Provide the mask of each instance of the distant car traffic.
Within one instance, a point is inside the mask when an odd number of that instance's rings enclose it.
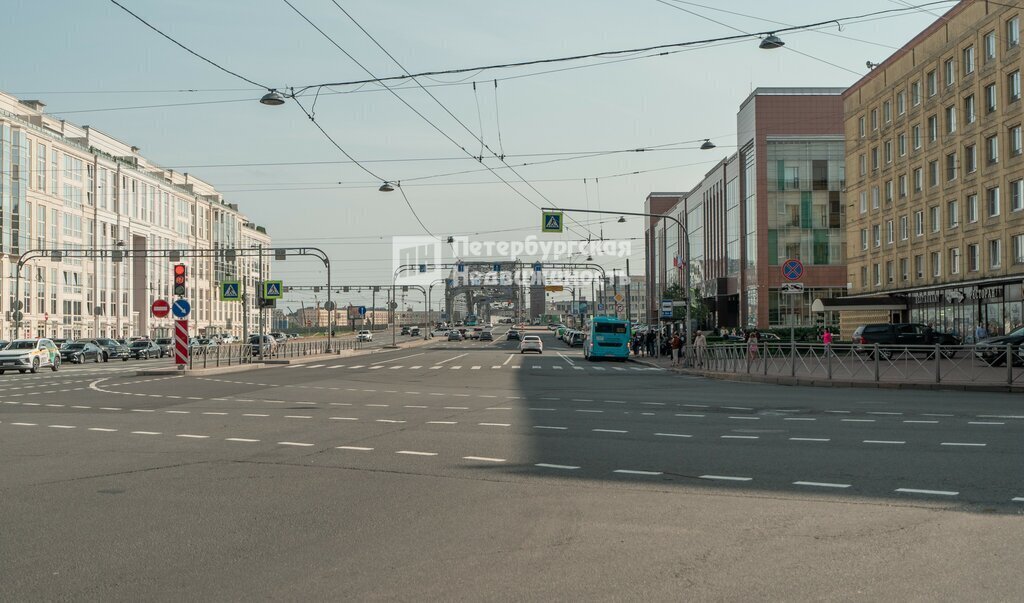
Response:
[[[105,338],[99,338],[92,340],[101,350],[103,354],[102,359],[105,363],[111,359],[115,359],[119,358],[126,362],[130,357],[130,353],[127,346],[113,339]]]
[[[173,340],[169,338],[159,338],[155,340],[155,344],[160,348],[160,358],[167,356],[171,356],[172,352]]]
[[[542,354],[543,352],[543,344],[539,336],[533,335],[526,335],[521,340],[519,348],[521,354],[529,351],[533,351]]]
[[[520,340],[521,336],[519,331],[514,329],[510,329],[506,334],[506,340]]]
[[[975,345],[975,356],[991,366],[997,366],[1006,364],[1006,352],[1008,345],[1011,353],[1011,363],[1020,364],[1024,359],[1017,354],[1018,358],[1013,358],[1014,350],[1024,350],[1024,326],[1006,335],[993,337],[982,340]]]
[[[102,353],[99,347],[92,342],[84,341],[67,343],[60,348],[61,361],[81,364],[88,360],[99,363]]]
[[[447,337],[448,341],[462,341],[464,338],[462,334],[459,330],[453,330],[449,331]]]
[[[160,348],[155,342],[148,340],[137,340],[131,343],[129,347],[130,353],[132,358],[145,360],[151,358],[160,358]]]
[[[481,341],[494,341],[493,333],[490,331],[482,331],[477,338]]]
[[[357,342],[369,342],[373,341],[373,336],[371,332],[367,330],[360,330],[357,334]]]

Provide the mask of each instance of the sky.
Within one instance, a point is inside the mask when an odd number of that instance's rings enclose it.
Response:
[[[924,0],[786,0],[769,4],[755,0],[520,0],[514,3],[479,0],[116,0],[187,48],[241,77],[212,66],[148,28],[110,0],[6,0],[9,26],[0,42],[8,59],[0,73],[0,91],[45,102],[48,112],[79,125],[89,125],[137,147],[152,163],[185,171],[213,184],[257,224],[266,225],[276,246],[317,245],[331,255],[333,284],[387,284],[392,278],[392,236],[465,236],[474,241],[574,240],[601,239],[631,242],[630,273],[643,274],[643,226],[640,217],[619,224],[615,216],[575,215],[571,233],[540,235],[540,207],[553,206],[640,212],[650,191],[689,191],[715,163],[734,152],[738,105],[757,87],[848,87],[867,71],[866,61],[879,63],[956,3]],[[380,84],[318,86],[413,73],[475,67],[720,38],[836,19],[841,25],[780,34],[786,44],[781,50],[761,51],[755,38],[645,53],[426,77],[391,84],[394,94]],[[315,285],[325,282],[323,266],[294,258],[271,268],[286,284]],[[297,91],[298,99],[273,108],[257,102],[268,88]],[[601,259],[606,271],[625,270],[625,257]],[[845,17],[926,5],[922,8],[847,21]],[[314,301],[311,293],[291,296],[285,306]],[[398,182],[401,190],[379,193],[381,181]],[[370,297],[350,294],[338,303],[367,303]],[[703,139],[713,140],[717,149],[698,150]],[[598,153],[644,148],[644,152]]]

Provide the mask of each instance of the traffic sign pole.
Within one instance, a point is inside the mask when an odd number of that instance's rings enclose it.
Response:
[[[175,320],[174,343],[174,349],[175,361],[179,371],[183,371],[188,363],[189,356],[188,339],[188,320]]]

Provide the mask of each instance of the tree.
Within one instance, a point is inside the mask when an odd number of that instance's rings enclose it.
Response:
[[[707,319],[710,313],[709,309],[697,290],[693,289],[689,297],[690,303],[691,319],[701,325]],[[664,299],[670,299],[674,301],[682,301],[687,299],[684,288],[678,284],[673,284],[665,290]],[[685,320],[685,306],[673,307],[673,319]]]

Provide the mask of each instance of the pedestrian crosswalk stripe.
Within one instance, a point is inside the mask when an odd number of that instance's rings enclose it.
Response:
[[[471,370],[480,370],[481,368],[481,366],[473,366],[472,365]]]
[[[551,367],[556,370],[562,370],[563,367],[561,366],[556,365],[556,366]]]
[[[330,368],[334,369],[338,368],[342,368],[346,366],[347,365],[341,364],[339,365],[335,365],[328,368]]]
[[[315,368],[321,368],[325,366],[326,365],[320,364],[315,365],[308,366],[306,367],[312,369]]]
[[[600,371],[602,371],[607,370],[603,367],[594,367],[593,366],[594,370]]]
[[[458,370],[462,368],[461,364],[456,366],[450,366],[451,370]]]
[[[404,367],[401,365],[395,365],[390,367],[390,370],[400,369]]]
[[[490,368],[494,369],[499,369],[502,367],[499,365],[495,365]]]
[[[418,365],[414,366],[408,367],[413,370],[422,368],[422,366]]]
[[[627,370],[621,367],[613,367],[612,366],[613,370],[620,371],[624,371]]]
[[[574,366],[573,369],[576,370],[585,370],[584,367],[582,367]]]
[[[295,364],[297,365],[291,365],[286,368],[300,368],[304,365]]]
[[[369,369],[372,370],[381,369],[385,367],[382,365],[376,365],[374,366],[370,366]]]
[[[435,365],[430,367],[431,370],[437,370],[442,368],[444,367],[440,366]]]
[[[543,366],[537,365],[532,365],[532,369],[541,369],[542,367]]]

